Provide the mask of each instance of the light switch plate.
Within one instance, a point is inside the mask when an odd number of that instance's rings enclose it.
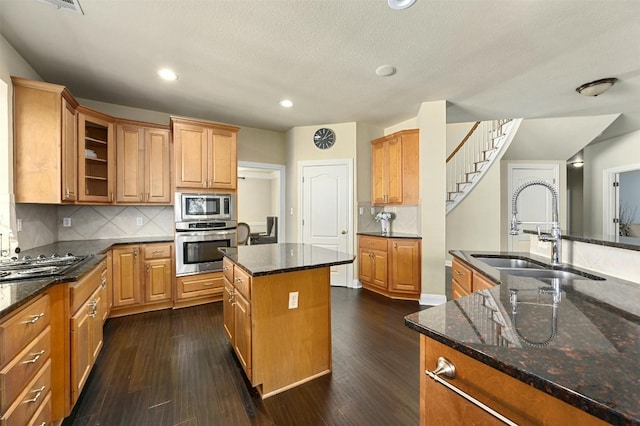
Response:
[[[63,218],[63,227],[71,227],[71,218]]]
[[[137,217],[136,220],[136,222],[138,226],[142,226],[143,224],[143,218],[141,217]]]
[[[298,297],[299,293],[297,292],[290,292],[289,295],[289,299],[288,308],[290,309],[294,309],[298,308]]]

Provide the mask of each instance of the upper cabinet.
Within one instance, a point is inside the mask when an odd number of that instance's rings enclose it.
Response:
[[[159,126],[151,126],[144,123],[129,121],[119,121],[117,125],[116,140],[116,173],[117,203],[154,204],[171,204],[172,200],[171,181],[171,155],[170,132],[169,127]]]
[[[215,189],[232,190],[236,188],[237,174],[237,133],[240,128],[229,126],[181,118],[172,117],[172,121],[175,155],[175,172],[176,176],[175,185],[176,189],[205,190]]]
[[[78,104],[69,92],[62,86],[12,77],[14,94],[14,180],[15,202],[20,203],[46,203],[53,204],[77,201],[78,197],[77,160],[78,162],[76,119]]]
[[[81,106],[78,109],[78,184],[79,192],[78,201],[108,203],[114,202],[114,147],[115,143],[114,132],[114,122],[113,118]]]
[[[419,133],[417,129],[402,131],[371,141],[372,149],[372,205],[417,205],[419,198]]]

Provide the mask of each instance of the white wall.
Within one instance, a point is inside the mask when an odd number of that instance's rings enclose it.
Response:
[[[607,169],[640,163],[640,131],[636,131],[603,142],[588,146],[584,150],[584,201],[585,205],[584,212],[584,232],[591,236],[603,235],[603,172]]]
[[[630,222],[636,224],[640,223],[640,171],[632,171],[628,172],[620,173],[620,209],[626,209]]]
[[[239,179],[237,191],[238,195],[238,222],[244,222],[250,225],[251,232],[266,232],[266,217],[274,215],[273,212],[277,210],[277,203],[273,206],[273,182],[277,179],[267,179],[248,177],[243,179]],[[276,191],[280,188],[275,187]]]

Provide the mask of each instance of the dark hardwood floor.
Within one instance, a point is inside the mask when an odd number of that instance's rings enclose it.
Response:
[[[255,390],[250,387],[223,333],[222,320],[222,302],[177,310],[168,310],[112,319],[105,325],[105,346],[78,402],[71,416],[64,421],[63,426],[96,425],[110,426],[116,425],[156,426],[173,425],[417,425],[419,421],[419,335],[404,326],[403,316],[421,309],[417,302],[393,301],[365,290],[332,288],[332,317],[333,373],[262,401]]]

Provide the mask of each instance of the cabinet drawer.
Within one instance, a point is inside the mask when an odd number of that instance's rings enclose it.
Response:
[[[96,290],[98,286],[102,284],[102,275],[106,268],[106,262],[102,261],[93,270],[79,281],[70,285],[69,285],[71,313],[75,313],[87,300]]]
[[[233,270],[234,266],[232,262],[226,257],[224,257],[223,260],[223,275],[230,281],[228,282],[233,282]]]
[[[172,258],[172,243],[159,243],[157,244],[150,244],[144,245],[144,259],[167,258]]]
[[[250,289],[251,285],[251,277],[237,266],[234,266],[234,280],[233,284],[238,291],[249,301],[251,300],[251,293]]]
[[[50,307],[48,295],[44,295],[21,310],[0,324],[0,366],[3,366],[17,354],[22,349],[45,329],[50,322]]]
[[[0,373],[0,412],[4,412],[24,388],[28,381],[32,379],[50,357],[51,348],[50,333],[51,328],[47,327],[42,333],[4,368]]]
[[[453,280],[457,282],[464,290],[470,293],[472,290],[472,271],[454,258],[452,264],[452,274]]]
[[[488,289],[494,286],[496,284],[479,274],[480,273],[475,272],[473,274],[473,291],[475,292],[481,290]]]
[[[359,245],[361,249],[363,248],[367,249],[378,250],[386,252],[387,250],[387,244],[388,242],[386,238],[366,237],[360,236],[359,241]]]
[[[34,417],[40,407],[50,394],[51,386],[51,361],[47,360],[45,365],[38,373],[34,379],[26,386],[22,392],[1,418],[1,424],[4,426],[22,426],[28,424],[30,419]]]
[[[39,408],[31,419],[28,423],[28,425],[36,426],[49,425],[53,419],[52,412],[51,391],[45,398]]]
[[[196,275],[184,277],[178,277],[177,281],[178,289],[178,299],[181,299],[193,297],[208,296],[218,294],[222,294],[223,284],[223,277],[222,273],[209,273],[207,274]]]

